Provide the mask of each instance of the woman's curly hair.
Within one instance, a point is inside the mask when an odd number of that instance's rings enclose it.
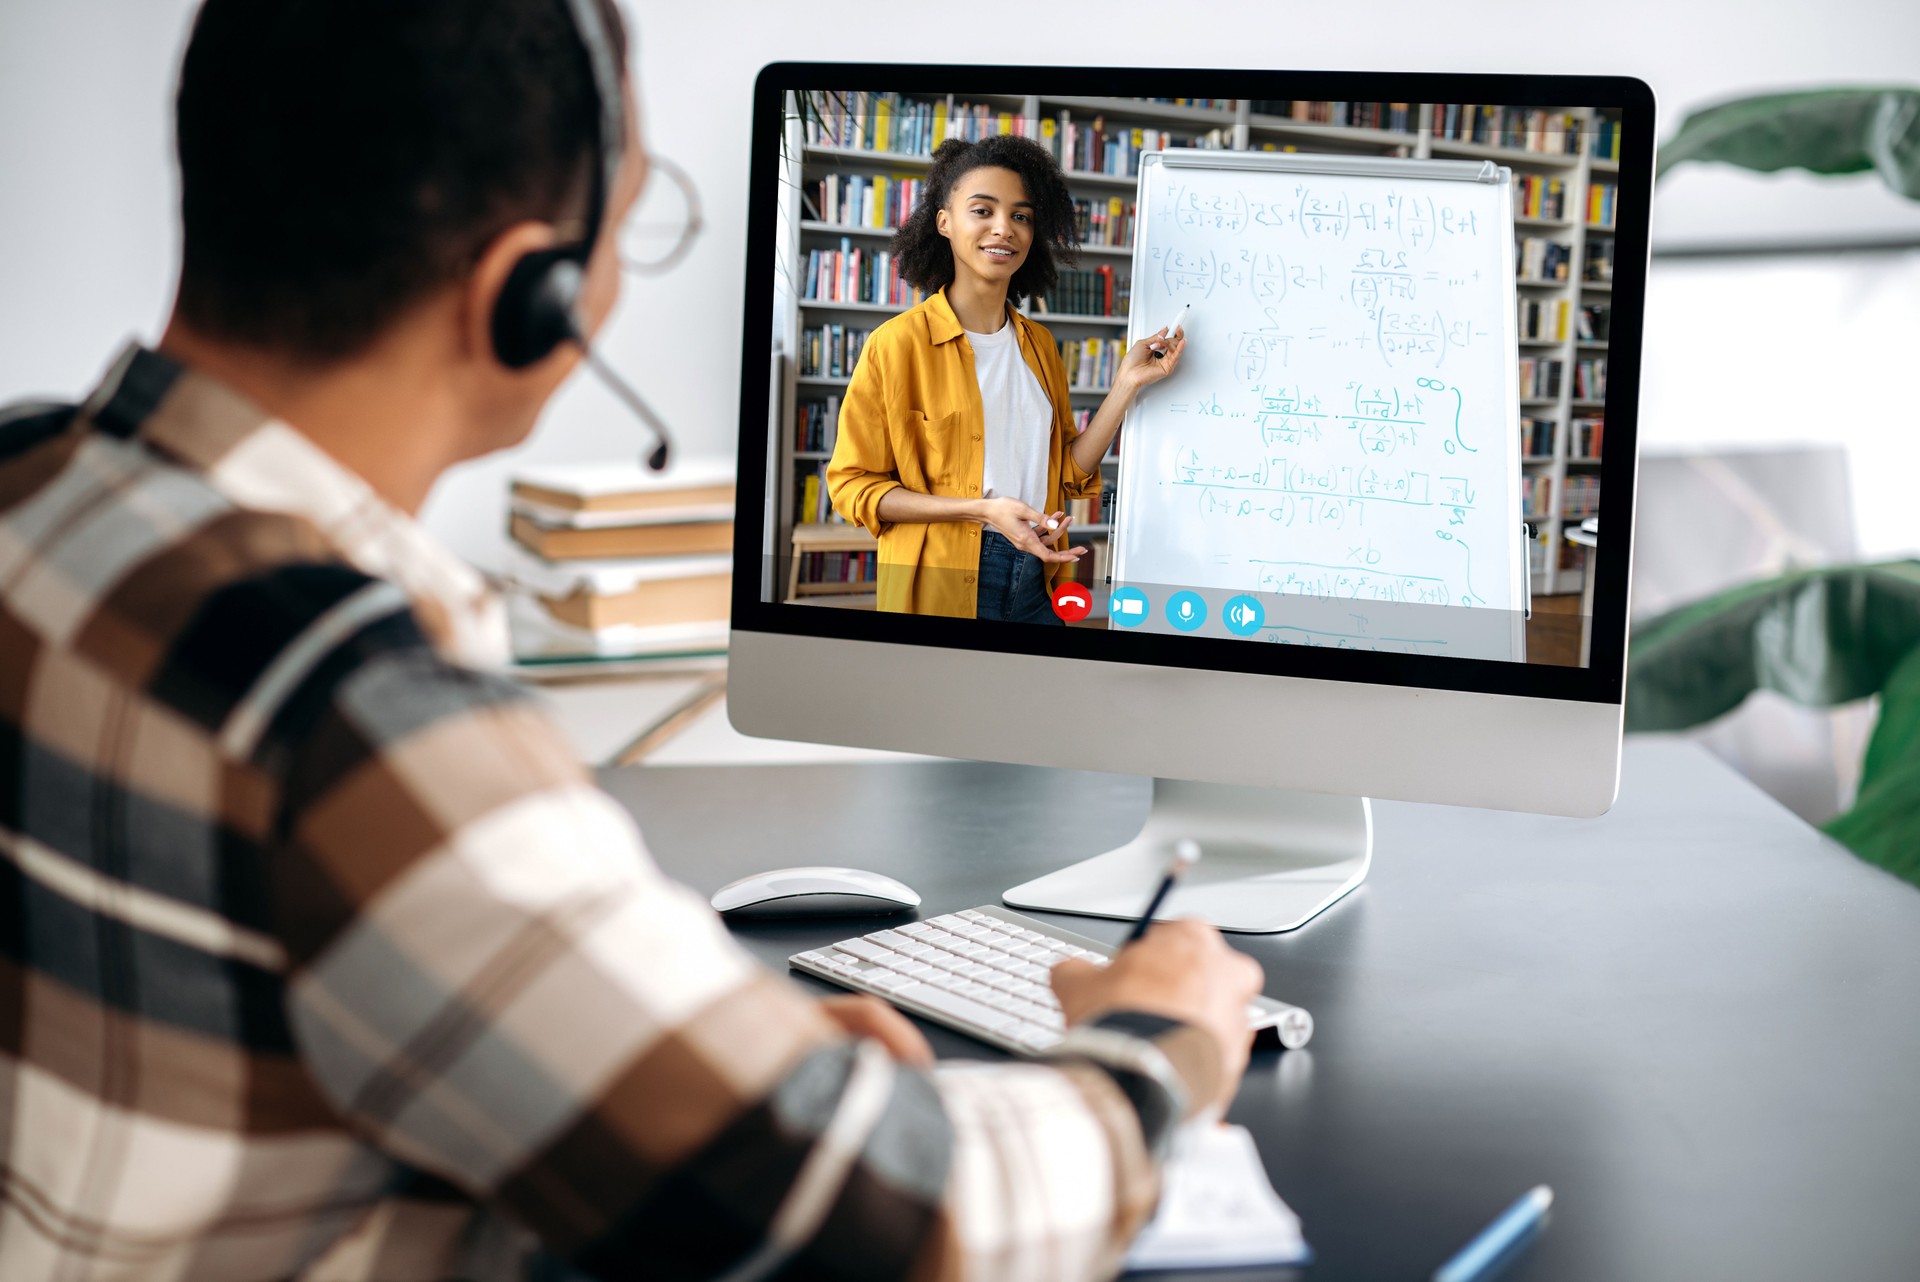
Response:
[[[894,237],[890,247],[905,281],[932,294],[955,280],[955,266],[950,242],[937,230],[937,213],[945,207],[955,183],[971,171],[991,167],[1008,169],[1019,175],[1033,209],[1034,236],[1026,257],[1010,281],[1010,294],[1025,298],[1044,293],[1058,282],[1057,256],[1070,266],[1075,262],[1075,215],[1071,196],[1059,166],[1043,147],[1029,139],[1004,134],[973,142],[950,138],[936,149],[921,199]]]

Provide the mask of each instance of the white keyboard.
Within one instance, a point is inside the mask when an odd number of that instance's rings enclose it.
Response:
[[[900,925],[791,956],[792,967],[856,991],[874,994],[907,1011],[1016,1054],[1039,1054],[1058,1043],[1064,1032],[1063,1016],[1048,983],[1048,971],[1059,961],[1074,957],[1105,966],[1114,948],[999,907],[982,907]],[[1307,1044],[1313,1021],[1307,1010],[1260,996],[1247,1006],[1250,1029],[1272,1029],[1289,1050]]]

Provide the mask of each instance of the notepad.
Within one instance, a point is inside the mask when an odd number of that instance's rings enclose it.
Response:
[[[1302,1263],[1311,1257],[1297,1217],[1272,1188],[1251,1135],[1244,1127],[1209,1123],[1185,1128],[1176,1138],[1165,1170],[1162,1198],[1156,1215],[1137,1238],[1125,1261],[1129,1269],[1203,1268]]]

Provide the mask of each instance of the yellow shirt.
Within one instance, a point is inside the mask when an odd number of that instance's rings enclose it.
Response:
[[[874,330],[863,349],[843,401],[835,448],[825,476],[834,509],[879,539],[878,609],[969,618],[976,615],[977,574],[983,526],[977,522],[887,523],[877,516],[881,496],[898,486],[927,495],[979,498],[983,479],[985,417],[971,347],[943,291]],[[1049,330],[1014,312],[1021,353],[1054,407],[1047,473],[1047,511],[1061,510],[1067,499],[1095,496],[1100,490],[1100,471],[1086,472],[1073,459],[1071,447],[1077,437],[1063,363]],[[1061,568],[1049,564],[1049,578]]]

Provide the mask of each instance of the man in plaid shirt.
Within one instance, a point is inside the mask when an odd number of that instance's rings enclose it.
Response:
[[[509,370],[488,342],[491,307],[512,264],[577,227],[594,129],[592,81],[563,0],[209,0],[196,20],[177,102],[185,248],[178,302],[157,351],[131,346],[81,406],[12,414],[0,426],[0,1276],[9,1279],[475,1279],[573,1276],[1073,1279],[1109,1274],[1157,1196],[1158,1155],[1170,1126],[1231,1094],[1246,1057],[1243,1011],[1259,969],[1196,923],[1160,927],[1105,969],[1067,962],[1053,976],[1074,1029],[1048,1062],[945,1069],[898,1014],[865,999],[817,1003],[745,956],[704,903],[657,872],[627,814],[601,794],[534,703],[504,678],[501,610],[477,574],[431,542],[411,517],[447,466],[520,441],[577,360],[569,350]],[[590,260],[582,310],[596,327],[615,302],[618,265],[604,242]],[[645,183],[645,152],[632,143],[608,198],[614,227]]]

